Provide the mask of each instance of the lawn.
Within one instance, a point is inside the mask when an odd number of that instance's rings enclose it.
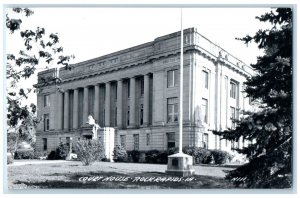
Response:
[[[68,189],[72,188],[79,189],[173,189],[202,189],[213,188],[224,189],[235,188],[230,182],[224,179],[226,172],[233,169],[233,168],[207,166],[194,166],[196,173],[193,177],[189,177],[181,178],[164,174],[167,165],[129,163],[120,163],[98,162],[95,163],[90,166],[83,166],[81,162],[76,161],[70,162],[62,162],[39,164],[29,164],[17,166],[13,165],[8,166],[8,183],[9,189],[31,189],[35,188],[48,189]]]

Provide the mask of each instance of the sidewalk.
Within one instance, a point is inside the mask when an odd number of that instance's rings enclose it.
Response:
[[[14,163],[12,164],[7,165],[10,166],[16,166],[27,165],[42,164],[50,164],[65,163],[69,162],[71,161],[61,160],[14,160]]]

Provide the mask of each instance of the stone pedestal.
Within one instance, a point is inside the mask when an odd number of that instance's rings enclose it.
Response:
[[[193,168],[192,170],[193,160],[192,156],[182,153],[178,153],[168,156],[168,166],[166,172],[168,174],[176,176],[184,177],[194,175],[195,171]]]
[[[113,157],[114,143],[115,133],[115,129],[111,127],[104,127],[99,129],[99,137],[101,142],[102,142],[104,149],[104,154],[106,158],[110,160],[110,162],[113,162]]]

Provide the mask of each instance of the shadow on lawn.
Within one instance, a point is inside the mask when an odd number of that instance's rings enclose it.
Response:
[[[14,184],[20,184],[25,185],[29,188],[56,189],[209,189],[213,188],[224,189],[236,188],[228,181],[224,179],[215,177],[208,176],[204,176],[194,175],[192,181],[163,181],[157,182],[141,181],[137,181],[137,177],[153,177],[157,178],[174,177],[160,172],[133,173],[128,174],[111,172],[87,172],[85,173],[72,173],[62,174],[56,173],[49,175],[49,180],[43,181],[38,181],[32,182],[28,181],[18,181]],[[94,181],[80,181],[83,177],[87,177],[91,178],[102,177],[102,179]],[[65,176],[67,180],[51,180],[51,177],[55,177],[57,176]],[[116,180],[118,181],[110,181],[110,179]],[[183,180],[187,179],[184,176]]]

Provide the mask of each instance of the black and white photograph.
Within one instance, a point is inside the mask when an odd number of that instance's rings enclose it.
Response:
[[[292,194],[296,191],[295,120],[296,111],[295,90],[295,26],[296,4],[236,4],[232,5],[186,4],[87,4],[11,4],[7,2],[3,6],[3,123],[3,184],[5,193],[43,192],[42,190],[65,190],[71,194],[79,190],[143,190],[151,194],[158,190],[167,190],[171,193],[181,189],[187,192],[201,193],[205,190],[248,193],[242,190],[264,190]]]

